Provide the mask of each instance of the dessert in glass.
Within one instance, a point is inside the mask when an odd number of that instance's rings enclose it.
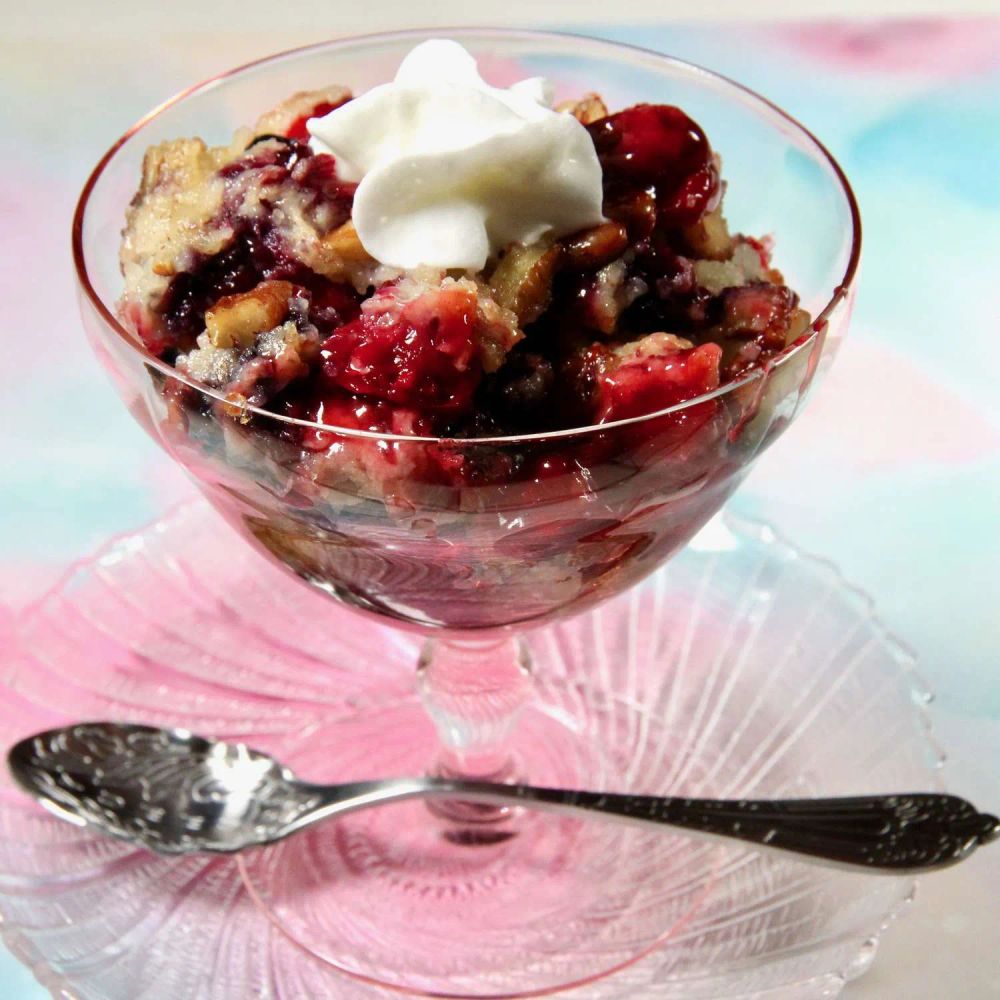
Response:
[[[536,694],[530,642],[537,627],[596,606],[656,570],[705,524],[746,475],[753,460],[787,425],[846,327],[861,237],[855,202],[840,168],[810,134],[767,101],[720,77],[654,53],[565,36],[465,30],[459,44],[408,33],[330,43],[263,60],[194,88],[153,112],[111,148],[86,185],[73,228],[87,332],[135,416],[193,477],[211,503],[252,544],[335,601],[428,637],[410,689],[382,691],[303,739],[302,776],[336,781],[426,770],[487,779],[666,793],[630,768],[630,732],[656,729],[656,706],[617,703],[602,694],[600,677],[577,677],[570,712]],[[713,854],[675,837],[622,834],[618,829],[457,803],[380,809],[304,835],[246,873],[251,889],[286,933],[315,955],[366,982],[432,995],[529,995],[589,982],[627,964],[670,937],[711,891]],[[662,895],[657,881],[690,868],[687,891]]]

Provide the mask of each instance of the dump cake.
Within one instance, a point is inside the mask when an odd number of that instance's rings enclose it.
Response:
[[[150,148],[145,157],[141,185],[128,212],[120,257],[125,284],[120,313],[150,351],[210,394],[179,382],[169,388],[181,408],[213,409],[224,419],[248,419],[254,408],[332,428],[330,433],[292,421],[272,422],[309,457],[330,449],[337,428],[470,442],[468,449],[427,447],[423,476],[461,484],[543,474],[557,459],[548,448],[524,461],[484,461],[474,439],[553,432],[647,415],[710,392],[771,360],[809,330],[810,318],[771,261],[770,241],[730,232],[723,211],[722,162],[699,125],[673,105],[641,104],[611,113],[596,93],[553,106],[546,83],[528,79],[504,90],[484,83],[471,56],[454,42],[432,41],[419,46],[402,62],[395,80],[356,97],[339,85],[293,95],[236,134],[229,145],[209,147],[201,139],[183,138]],[[711,420],[715,406],[710,401],[601,438],[601,454],[668,425],[686,433]]]

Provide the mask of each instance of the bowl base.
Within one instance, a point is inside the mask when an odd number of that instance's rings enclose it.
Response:
[[[241,859],[241,871],[250,892],[280,930],[313,956],[351,975],[380,985],[440,996],[505,997],[548,992],[600,978],[635,961],[685,927],[710,894],[723,849],[664,832],[631,829],[598,820],[577,819],[521,809],[486,825],[454,808],[443,810],[412,800],[347,815]],[[639,731],[669,747],[669,737],[646,710],[625,700],[608,697],[579,705],[584,716],[573,718],[554,704],[526,708],[513,742],[516,769],[532,783],[559,787],[638,788],[628,741]],[[438,748],[433,729],[417,697],[399,697],[312,731],[287,761],[298,775],[312,781],[338,781],[422,773]],[[621,735],[617,744],[592,740],[595,726]],[[560,701],[564,707],[574,692],[566,688]],[[605,717],[599,721],[585,717],[591,710]]]

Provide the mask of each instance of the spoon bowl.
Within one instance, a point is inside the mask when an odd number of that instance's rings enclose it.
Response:
[[[162,729],[139,725],[86,723],[41,733],[17,744],[9,753],[8,763],[15,780],[53,814],[80,825],[88,825],[166,855],[205,851],[235,851],[274,839],[268,834],[310,805],[310,797],[300,793],[292,773],[266,755],[241,744],[211,741],[182,729]]]

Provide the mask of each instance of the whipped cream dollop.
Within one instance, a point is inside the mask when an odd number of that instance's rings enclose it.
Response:
[[[325,116],[308,121],[314,150],[335,155],[339,177],[358,182],[352,218],[362,245],[379,263],[408,270],[422,265],[479,271],[491,256],[512,242],[531,243],[547,236],[558,237],[602,222],[602,171],[589,133],[572,115],[551,110],[551,90],[541,78],[526,79],[506,89],[492,87],[480,77],[475,59],[455,41],[433,40],[418,45],[402,61],[393,82],[375,87]]]

